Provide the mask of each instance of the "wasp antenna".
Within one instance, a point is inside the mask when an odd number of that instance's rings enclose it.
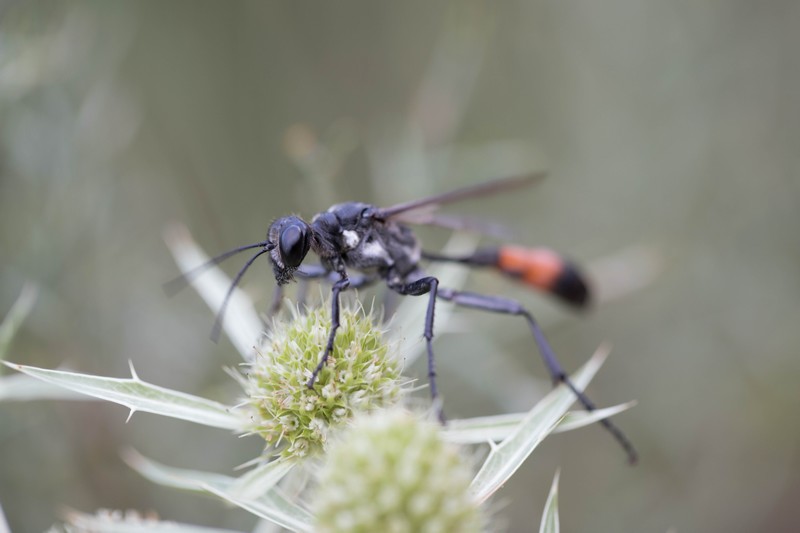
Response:
[[[173,296],[178,292],[183,289],[193,280],[198,276],[210,268],[220,263],[226,259],[241,252],[251,249],[261,247],[266,247],[267,251],[272,249],[276,246],[268,241],[261,242],[243,246],[230,250],[210,259],[200,265],[163,285],[164,292],[169,296]]]
[[[227,292],[219,309],[212,329],[210,338],[215,344],[218,340],[221,332],[222,321],[228,304],[234,290],[246,271],[258,257],[268,252],[274,248],[274,244],[270,244],[250,258],[238,272]]]

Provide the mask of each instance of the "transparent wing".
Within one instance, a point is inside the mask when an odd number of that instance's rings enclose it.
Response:
[[[443,205],[468,199],[481,197],[509,191],[529,186],[543,179],[546,174],[541,172],[527,174],[508,177],[458,189],[448,192],[420,199],[398,204],[378,210],[376,217],[384,219],[396,218],[403,213],[404,218],[409,218],[412,212],[423,211],[429,213]]]
[[[407,224],[436,226],[452,230],[488,236],[507,241],[515,239],[515,233],[512,228],[504,224],[484,219],[467,216],[436,213],[424,208],[395,215],[392,219]]]

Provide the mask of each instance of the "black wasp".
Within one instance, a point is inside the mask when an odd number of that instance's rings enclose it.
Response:
[[[542,172],[496,180],[384,208],[360,202],[348,202],[335,205],[313,217],[310,224],[297,216],[288,216],[277,219],[270,225],[266,240],[234,249],[213,258],[187,275],[177,279],[174,288],[207,268],[243,251],[260,248],[244,265],[234,279],[217,316],[212,333],[212,340],[218,338],[226,305],[246,270],[261,255],[268,254],[277,284],[274,304],[282,299],[282,287],[297,277],[305,279],[326,279],[332,282],[332,324],[325,350],[308,383],[310,389],[331,353],[339,324],[340,292],[383,281],[389,289],[403,295],[418,296],[429,295],[424,328],[431,395],[436,406],[438,397],[432,340],[434,335],[434,312],[437,299],[480,310],[523,317],[526,321],[554,383],[565,383],[587,410],[595,410],[593,402],[571,382],[531,313],[513,299],[441,287],[437,278],[426,275],[420,266],[420,260],[455,262],[471,266],[492,267],[526,284],[549,293],[574,306],[586,306],[589,300],[589,290],[579,270],[571,263],[549,249],[516,247],[505,245],[481,248],[466,256],[448,256],[424,251],[408,224],[430,224],[462,229],[468,225],[467,219],[447,218],[434,212],[439,206],[470,198],[480,197],[529,185],[543,177]],[[600,421],[625,450],[631,463],[636,462],[637,452],[622,431],[608,419]],[[300,267],[311,249],[320,258],[320,265]],[[351,276],[350,269],[360,272]]]

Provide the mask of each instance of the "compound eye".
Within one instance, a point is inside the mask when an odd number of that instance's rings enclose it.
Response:
[[[286,267],[296,267],[300,265],[308,251],[309,248],[306,228],[298,225],[291,225],[282,230],[279,240],[279,246],[282,259]]]

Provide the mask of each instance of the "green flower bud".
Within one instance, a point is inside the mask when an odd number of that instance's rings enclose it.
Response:
[[[380,411],[360,418],[329,450],[310,509],[314,511],[316,519],[315,531],[328,533],[349,532],[476,532],[482,530],[482,519],[477,504],[470,495],[471,472],[455,448],[441,439],[439,425],[417,419],[403,410]]]
[[[330,431],[348,421],[356,412],[367,411],[393,404],[399,399],[401,390],[400,374],[396,357],[391,357],[390,346],[374,323],[372,314],[343,305],[333,350],[311,390],[306,386],[324,351],[331,326],[330,305],[323,305],[304,314],[295,311],[293,319],[288,322],[275,321],[264,345],[251,366],[244,383],[249,402],[254,408],[253,431],[259,434],[285,457],[302,457],[318,453],[325,448]]]

